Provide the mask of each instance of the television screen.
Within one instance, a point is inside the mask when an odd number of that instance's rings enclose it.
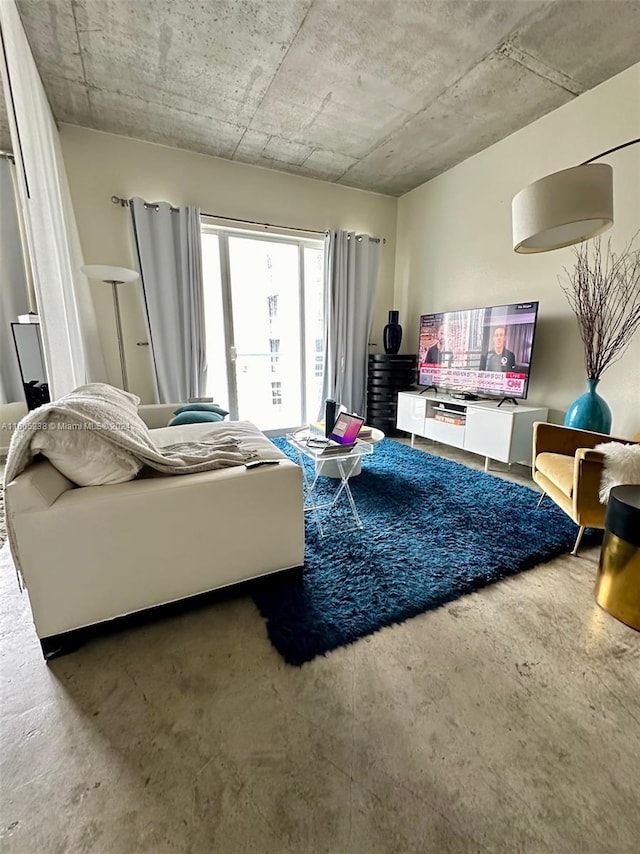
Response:
[[[513,304],[466,310],[422,315],[420,321],[418,360],[418,385],[479,395],[524,399],[527,395],[534,336],[539,302],[521,302]]]

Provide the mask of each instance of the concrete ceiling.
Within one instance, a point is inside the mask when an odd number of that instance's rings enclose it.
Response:
[[[334,0],[18,0],[18,9],[57,120],[386,194],[399,196],[640,61],[640,0]],[[0,145],[7,145],[6,127],[0,114]]]

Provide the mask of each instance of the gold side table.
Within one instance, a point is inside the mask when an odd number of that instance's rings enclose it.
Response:
[[[596,602],[606,611],[617,619],[635,629],[640,630],[640,485],[626,485],[612,488],[610,494],[605,521],[605,530],[595,591]]]

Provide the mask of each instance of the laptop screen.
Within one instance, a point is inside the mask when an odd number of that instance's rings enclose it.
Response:
[[[347,445],[353,444],[356,440],[359,432],[364,422],[364,418],[359,416],[353,415],[343,412],[338,417],[328,438],[340,444]]]

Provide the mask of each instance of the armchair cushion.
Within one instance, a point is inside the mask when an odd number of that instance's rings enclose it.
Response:
[[[572,497],[573,492],[575,457],[566,455],[567,454],[544,452],[537,455],[536,460],[536,468],[559,488],[568,498]]]

